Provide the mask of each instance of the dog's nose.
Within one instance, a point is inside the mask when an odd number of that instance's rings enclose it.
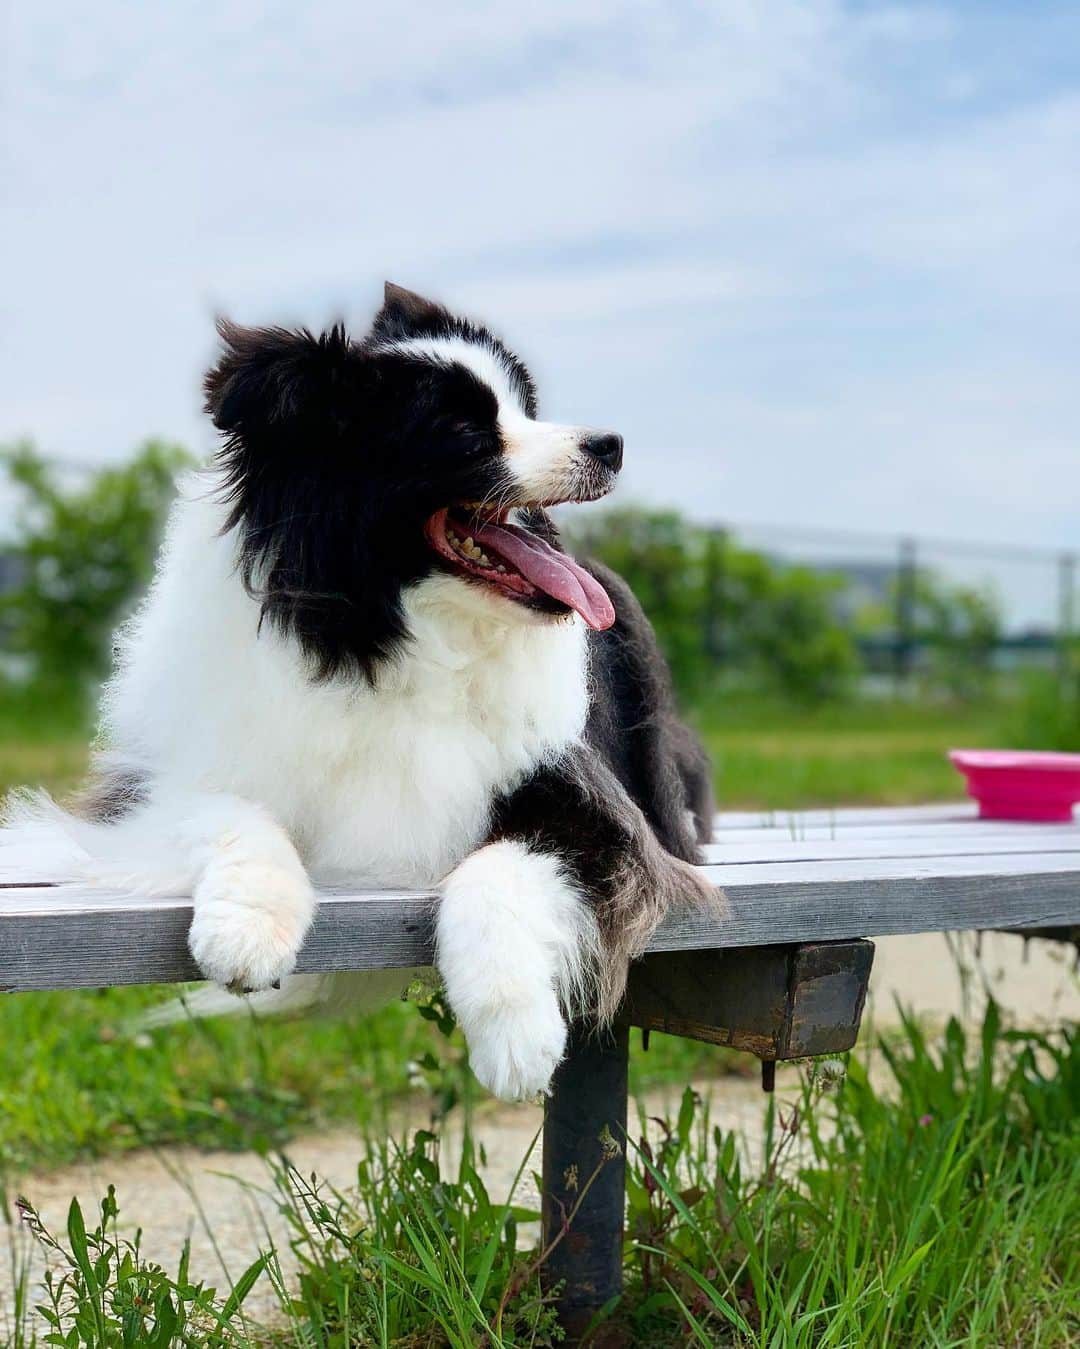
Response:
[[[582,449],[591,457],[613,471],[617,471],[621,468],[623,456],[623,439],[619,434],[608,432],[597,432],[587,435],[582,442]]]

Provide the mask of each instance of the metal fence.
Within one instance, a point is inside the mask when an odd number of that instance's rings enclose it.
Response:
[[[920,577],[932,577],[952,587],[965,587],[988,598],[1001,618],[991,642],[991,663],[999,670],[1064,663],[1075,636],[1078,616],[1078,552],[933,537],[743,522],[725,522],[709,525],[703,644],[713,659],[722,664],[726,657],[723,604],[724,558],[731,546],[760,552],[776,562],[807,567],[838,578],[835,605],[838,617],[852,626],[866,669],[872,674],[887,674],[902,682],[917,672],[928,654],[917,617]],[[876,611],[877,623],[866,621]]]

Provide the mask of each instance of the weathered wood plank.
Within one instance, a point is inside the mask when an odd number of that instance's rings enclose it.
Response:
[[[773,862],[709,866],[706,871],[728,896],[729,914],[720,924],[696,914],[673,914],[658,931],[650,949],[657,951],[784,944],[952,929],[1061,927],[1080,923],[1080,862],[1074,855],[1033,853],[964,857]],[[178,981],[198,977],[186,950],[190,900],[138,900],[128,896],[62,894],[29,887],[0,893],[0,988],[19,989]],[[431,921],[435,897],[431,894],[385,892],[354,894],[336,892],[322,896],[318,917],[298,963],[300,972],[398,967],[429,963],[432,953]]]
[[[1027,822],[987,821],[974,819],[946,823],[869,823],[846,826],[807,825],[797,822],[791,826],[767,828],[730,828],[715,831],[715,846],[750,842],[762,845],[773,842],[814,841],[880,841],[884,846],[892,841],[908,839],[953,839],[986,840],[1020,838],[1042,840],[1059,836],[1080,840],[1080,824],[1075,822],[1038,824]]]
[[[52,909],[40,890],[0,895],[0,991],[39,988],[86,987],[193,980],[201,977],[186,948],[192,910],[190,899],[133,901],[129,896],[101,896],[90,905],[64,898]],[[430,963],[433,949],[432,922],[434,895],[387,893],[352,896],[326,895],[321,898],[318,917],[298,961],[298,972],[391,968]]]
[[[891,838],[851,836],[846,834],[839,838],[797,839],[767,839],[760,841],[717,842],[704,848],[709,864],[782,863],[806,861],[864,860],[870,862],[887,859],[966,857],[986,857],[1037,852],[1044,856],[1055,854],[1071,855],[1080,867],[1080,830],[1067,826],[1033,840],[1030,832],[980,837],[966,834],[947,838],[930,835]]]
[[[827,825],[833,822],[839,826],[864,824],[967,820],[977,819],[977,806],[970,800],[959,799],[953,802],[889,807],[820,808],[801,811],[774,810],[770,811],[719,811],[715,818],[716,828],[741,827],[771,827],[785,825],[792,820],[800,820],[809,825]]]

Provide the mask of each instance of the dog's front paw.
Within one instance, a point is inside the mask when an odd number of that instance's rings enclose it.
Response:
[[[302,871],[246,861],[211,864],[194,891],[194,916],[189,935],[189,948],[204,976],[239,994],[273,986],[292,971],[312,917],[314,900],[312,888]]]
[[[554,990],[546,988],[534,1000],[521,1004],[494,1006],[473,1018],[464,1026],[473,1071],[481,1083],[496,1096],[509,1101],[531,1100],[549,1091],[552,1074],[565,1053],[567,1030]]]

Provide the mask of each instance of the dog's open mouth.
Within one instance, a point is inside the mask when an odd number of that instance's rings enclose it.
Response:
[[[464,506],[439,510],[426,522],[425,531],[434,550],[457,570],[487,584],[514,600],[527,601],[541,594],[578,613],[591,628],[602,632],[615,622],[615,609],[604,587],[576,561],[529,530],[508,520],[508,511],[484,515]]]

